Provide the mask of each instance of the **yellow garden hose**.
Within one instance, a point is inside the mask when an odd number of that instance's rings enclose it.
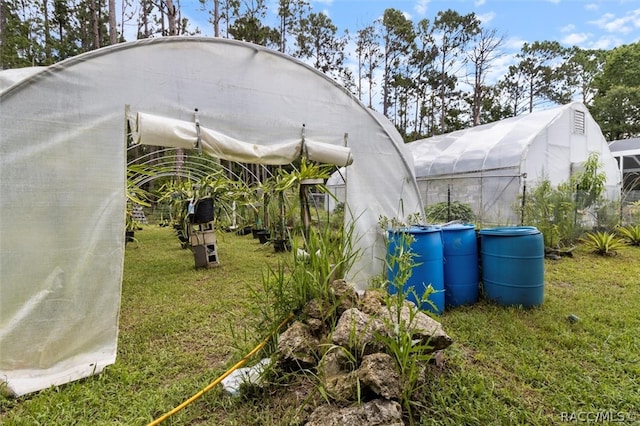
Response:
[[[184,408],[199,398],[218,384],[225,378],[231,374],[234,371],[243,365],[256,353],[266,345],[273,334],[274,334],[290,320],[293,318],[294,314],[290,313],[288,317],[281,322],[271,335],[268,336],[232,367],[223,374],[200,391],[170,411],[148,424],[148,426],[154,426],[159,424],[171,416]]]

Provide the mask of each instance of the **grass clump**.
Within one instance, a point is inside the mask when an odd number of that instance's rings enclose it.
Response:
[[[415,238],[411,233],[389,231],[394,233],[394,244],[388,243],[388,251],[386,259],[386,288],[393,287],[392,292],[386,291],[385,303],[389,316],[383,319],[387,330],[394,330],[388,334],[378,334],[377,338],[383,345],[386,352],[393,356],[396,362],[402,387],[400,402],[405,412],[405,418],[413,425],[419,417],[423,402],[418,396],[425,384],[423,377],[426,365],[432,358],[433,347],[427,343],[414,340],[413,334],[416,324],[416,317],[419,311],[418,307],[407,305],[406,300],[416,301],[417,306],[425,306],[430,305],[435,308],[429,297],[434,291],[431,285],[427,285],[423,294],[418,294],[413,286],[407,285],[413,273],[414,268],[419,265],[416,261],[417,254],[411,249]],[[403,317],[403,309],[409,314]]]
[[[312,300],[317,299],[324,301],[327,308],[327,316],[331,316],[340,302],[332,292],[330,285],[335,279],[343,279],[359,255],[353,245],[354,237],[354,226],[336,228],[326,227],[312,229],[307,237],[302,236],[293,239],[292,255],[281,257],[276,265],[267,265],[261,279],[262,286],[251,291],[251,297],[254,316],[257,320],[253,327],[257,330],[262,330],[269,324],[275,324],[290,313],[300,314],[303,307]]]

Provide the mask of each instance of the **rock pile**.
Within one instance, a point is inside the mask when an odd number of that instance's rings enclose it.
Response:
[[[409,333],[414,344],[428,346],[425,353],[433,353],[446,348],[453,342],[439,323],[407,301],[401,306],[385,305],[385,293],[379,290],[367,290],[361,296],[345,280],[335,280],[330,288],[337,301],[332,304],[325,300],[313,300],[304,307],[302,319],[294,322],[279,337],[276,356],[278,367],[284,371],[293,372],[300,370],[315,371],[322,387],[333,403],[319,406],[306,419],[306,426],[349,425],[403,425],[400,399],[403,383],[393,352],[384,343],[382,336],[393,337],[395,333]]]

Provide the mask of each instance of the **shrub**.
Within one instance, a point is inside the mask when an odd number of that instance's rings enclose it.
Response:
[[[597,153],[591,153],[584,165],[584,170],[573,174],[567,182],[562,182],[554,188],[549,179],[545,178],[536,186],[527,192],[525,205],[517,208],[523,208],[524,224],[535,226],[541,231],[544,236],[545,247],[560,247],[576,239],[580,229],[578,215],[591,214],[596,219],[598,226],[610,227],[617,219],[614,214],[611,203],[604,203],[603,194],[607,175],[601,171],[602,164]]]
[[[425,208],[425,215],[428,221],[432,223],[438,223],[447,222],[455,220],[461,221],[467,223],[475,223],[476,217],[470,206],[457,201],[450,202],[450,206],[448,202],[440,202]]]
[[[623,223],[640,223],[640,200],[631,203],[627,203],[622,210],[623,218]]]
[[[573,199],[574,197],[569,184],[562,184],[555,188],[548,179],[545,179],[527,193],[526,201],[524,208],[524,224],[535,226],[541,231],[544,237],[544,242],[546,247],[560,247],[575,237],[576,228],[575,223],[575,211],[576,207]]]
[[[624,242],[613,233],[596,231],[596,232],[587,233],[581,240],[592,252],[601,255],[615,255],[618,249],[622,248],[624,246]]]
[[[635,246],[640,246],[640,225],[629,225],[624,227],[618,227],[617,232],[627,244]]]

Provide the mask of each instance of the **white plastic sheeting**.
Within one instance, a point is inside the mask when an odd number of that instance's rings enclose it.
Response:
[[[11,86],[39,72],[46,67],[27,67],[25,68],[9,69],[0,71],[0,92]]]
[[[620,177],[616,162],[612,155],[599,127],[583,104],[577,101],[569,104],[425,139],[407,144],[413,156],[423,201],[428,205],[446,201],[450,196],[452,201],[458,201],[470,205],[483,224],[516,224],[520,218],[515,214],[518,199],[526,186],[533,187],[546,177],[554,185],[567,181],[573,172],[579,170],[591,152],[598,153],[607,177],[606,188],[609,198],[614,199],[619,195]]]
[[[628,193],[626,198],[635,199],[640,192],[637,188],[640,188],[640,137],[613,141],[609,145],[612,154],[618,162],[619,170],[622,175],[625,191],[631,190],[636,191],[631,198]]]
[[[382,271],[385,246],[377,224],[379,215],[401,218],[422,208],[411,156],[385,119],[371,112],[340,86],[308,66],[276,52],[258,46],[223,39],[171,37],[136,41],[100,49],[43,69],[0,91],[0,198],[3,204],[0,219],[0,380],[6,381],[9,392],[19,395],[92,375],[115,361],[124,253],[126,159],[125,144],[126,121],[124,108],[192,123],[197,108],[201,125],[234,139],[258,145],[269,145],[298,139],[303,126],[310,141],[342,147],[346,138],[354,161],[348,168],[347,211],[356,219],[355,244],[362,254],[348,278],[360,288],[366,287],[370,277]]]
[[[135,129],[133,142],[148,145],[194,149],[200,146],[205,154],[225,160],[255,164],[282,165],[290,164],[303,156],[312,161],[340,166],[350,165],[353,161],[350,148],[308,140],[301,137],[291,141],[262,144],[241,141],[211,129],[200,126],[199,121],[189,122],[137,112],[135,119],[130,115],[131,128]]]

